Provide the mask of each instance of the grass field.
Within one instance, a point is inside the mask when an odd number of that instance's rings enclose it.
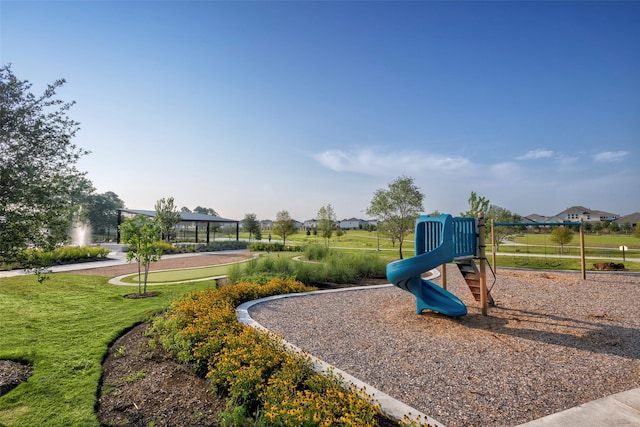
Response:
[[[108,277],[72,275],[56,273],[41,286],[32,275],[0,279],[0,359],[26,360],[34,366],[33,375],[29,380],[0,398],[0,426],[99,426],[94,410],[101,371],[101,362],[109,344],[127,329],[168,307],[172,301],[193,290],[210,288],[215,285],[210,281],[167,286],[157,286],[152,289],[160,292],[160,296],[141,299],[125,299],[124,295],[136,291],[132,288],[107,284]]]

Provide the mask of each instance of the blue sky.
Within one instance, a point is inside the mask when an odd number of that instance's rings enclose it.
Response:
[[[253,212],[261,219],[274,219],[277,212],[285,209],[297,220],[313,219],[321,207],[332,203],[338,218],[365,217],[374,192],[402,175],[412,177],[425,196],[425,214],[436,210],[456,215],[467,209],[471,190],[514,213],[553,215],[574,204],[624,215],[640,210],[640,2],[328,2],[0,1],[1,64],[11,63],[17,77],[31,82],[36,93],[59,77],[68,80],[58,96],[76,103],[69,115],[82,124],[74,143],[92,152],[78,163],[100,192],[113,191],[131,208],[152,209],[158,199],[173,196],[178,206],[214,208],[222,216],[239,219]]]

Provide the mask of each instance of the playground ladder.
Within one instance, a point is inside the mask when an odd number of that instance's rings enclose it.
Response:
[[[476,301],[480,301],[481,294],[480,289],[480,273],[473,259],[471,258],[467,258],[463,259],[456,259],[455,261],[461,273],[474,297]],[[487,291],[487,300],[488,304],[493,306],[495,303],[489,291]]]

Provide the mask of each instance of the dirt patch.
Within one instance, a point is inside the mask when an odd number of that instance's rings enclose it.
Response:
[[[160,295],[160,292],[145,292],[147,293],[143,293],[137,294],[139,293],[129,294],[125,295],[124,298],[131,299],[137,299],[154,297]]]
[[[31,374],[33,368],[27,363],[8,360],[0,360],[0,396],[1,396],[13,389],[22,382],[27,380]]]
[[[110,347],[103,365],[103,376],[99,391],[97,412],[101,425],[110,426],[219,426],[217,415],[224,408],[224,402],[214,394],[210,393],[207,381],[197,376],[186,365],[175,362],[162,348],[155,336],[147,336],[148,322],[137,326],[116,340]]]

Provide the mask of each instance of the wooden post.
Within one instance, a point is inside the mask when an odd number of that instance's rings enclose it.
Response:
[[[486,258],[485,235],[485,224],[484,213],[480,212],[478,216],[478,234],[480,266],[479,270],[480,276],[480,302],[482,315],[486,316],[487,314],[488,301],[487,297],[486,274]]]
[[[441,280],[442,288],[446,290],[447,288],[447,280],[446,267],[446,263],[443,263],[441,266]]]
[[[586,268],[585,255],[584,232],[584,219],[580,219],[581,222],[579,231],[580,239],[580,243],[581,263],[581,267],[582,279],[586,281]]]
[[[492,254],[492,263],[494,274],[498,273],[497,272],[497,262],[496,260],[497,256],[496,249],[495,230],[494,219],[491,219],[491,232]]]

